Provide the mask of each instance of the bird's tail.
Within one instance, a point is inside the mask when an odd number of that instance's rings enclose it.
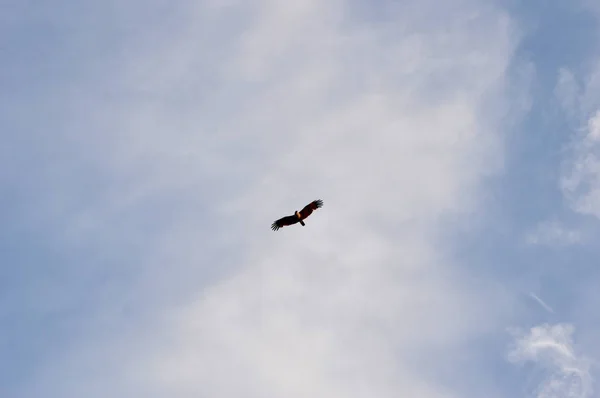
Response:
[[[299,221],[302,226],[305,226],[305,223],[301,220]]]

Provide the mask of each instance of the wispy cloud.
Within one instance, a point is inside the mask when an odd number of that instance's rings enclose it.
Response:
[[[600,218],[600,110],[592,115],[589,119],[583,135],[577,137],[572,149],[573,153],[571,159],[567,162],[566,171],[561,181],[561,187],[563,192],[570,202],[573,209],[579,213],[591,215]]]
[[[582,231],[574,229],[565,228],[562,224],[556,221],[550,221],[541,223],[532,231],[527,234],[525,239],[528,244],[535,245],[561,246],[582,243],[584,240]]]
[[[552,313],[554,313],[554,310],[548,305],[540,298],[535,294],[532,291],[529,296],[533,299],[544,308],[547,312]]]
[[[560,68],[555,90],[556,96],[566,113],[568,122],[574,129],[563,163],[563,170],[560,182],[560,187],[571,208],[578,213],[600,217],[600,101],[597,94],[600,87],[600,59],[594,53],[587,62],[585,66],[576,71],[566,68]],[[598,7],[590,2],[583,2],[592,17],[600,22],[600,15]]]
[[[509,361],[519,364],[530,362],[543,371],[543,377],[534,393],[537,398],[583,398],[590,397],[593,391],[592,386],[592,379],[589,372],[591,361],[579,353],[574,346],[573,338],[574,328],[571,324],[559,324],[553,325],[545,324],[531,328],[529,331],[513,331],[515,341],[508,354]]]
[[[138,13],[147,3],[115,9],[126,30],[117,47],[96,57],[95,68],[79,71],[64,91],[47,94],[47,101],[64,107],[49,149],[71,154],[38,161],[38,170],[51,166],[53,173],[34,175],[50,189],[29,197],[25,206],[40,215],[37,226],[67,259],[55,268],[86,272],[84,281],[76,273],[38,294],[45,300],[60,291],[71,334],[62,348],[41,360],[26,384],[15,387],[15,397],[255,397],[417,397],[480,396],[470,389],[483,381],[454,367],[454,350],[471,350],[469,341],[501,324],[506,308],[484,276],[474,282],[444,251],[452,242],[440,239],[448,215],[470,214],[479,203],[481,178],[497,169],[502,153],[502,131],[497,127],[507,101],[506,71],[516,44],[509,18],[488,1],[412,1],[390,4],[378,21],[367,20],[348,2],[263,0],[254,2],[179,2],[167,16],[157,4],[151,26]],[[270,231],[271,222],[319,197],[325,205],[301,227]],[[454,384],[431,376],[448,369],[463,382]],[[87,32],[91,36],[110,34],[103,30]],[[81,305],[77,314],[69,312],[76,303]]]
[[[558,72],[558,76],[555,88],[555,95],[559,102],[562,108],[566,113],[569,118],[576,118],[579,112],[580,102],[580,88],[575,76],[569,69],[564,68],[560,68]]]

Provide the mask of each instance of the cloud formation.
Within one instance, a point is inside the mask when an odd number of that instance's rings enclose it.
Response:
[[[96,56],[93,68],[86,63],[63,90],[47,97],[60,109],[57,134],[47,148],[74,155],[39,160],[41,168],[52,165],[50,173],[37,175],[46,189],[25,204],[36,213],[35,221],[65,255],[66,278],[37,294],[52,301],[73,325],[63,346],[40,362],[28,385],[15,388],[16,397],[246,397],[423,397],[478,396],[487,380],[477,377],[477,363],[467,361],[472,373],[455,366],[458,352],[469,353],[471,341],[496,329],[507,312],[507,298],[496,292],[490,280],[470,276],[449,255],[452,228],[478,209],[481,179],[498,169],[503,152],[499,121],[505,114],[509,85],[506,73],[516,44],[509,18],[491,2],[465,0],[441,4],[433,1],[384,2],[376,18],[366,20],[352,2],[288,1],[263,0],[250,3],[213,1],[180,3],[169,14],[157,3],[142,14],[134,6],[113,9],[121,37]],[[272,221],[320,197],[325,203],[305,224],[274,233],[269,227]],[[109,34],[96,25],[78,27],[91,37]],[[70,315],[75,302],[84,316]],[[490,397],[497,393],[492,386],[485,389]]]
[[[532,328],[528,331],[514,331],[515,342],[508,355],[508,359],[512,362],[521,364],[531,362],[543,371],[542,379],[534,393],[537,398],[583,398],[590,397],[593,391],[592,386],[592,380],[589,372],[591,363],[589,359],[577,352],[573,340],[574,327],[569,324],[558,324],[554,325],[544,324]]]
[[[578,137],[573,145],[573,153],[572,158],[568,163],[568,170],[564,175],[561,181],[561,187],[563,192],[570,203],[573,210],[583,214],[600,217],[600,161],[599,157],[600,149],[600,110],[592,115],[589,119],[582,135]]]
[[[584,239],[582,232],[578,230],[566,228],[557,221],[552,221],[550,222],[545,222],[541,223],[532,231],[526,235],[526,241],[528,244],[535,245],[562,246],[582,243]]]

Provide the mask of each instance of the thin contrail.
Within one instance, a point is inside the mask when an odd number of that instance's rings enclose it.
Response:
[[[547,311],[551,313],[554,313],[554,310],[548,305],[540,298],[532,292],[530,293],[530,297],[534,299],[536,301]]]

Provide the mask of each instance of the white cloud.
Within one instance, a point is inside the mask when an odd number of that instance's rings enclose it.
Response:
[[[551,325],[545,324],[531,328],[528,332],[514,331],[515,342],[509,353],[508,360],[514,363],[523,363],[532,362],[544,371],[543,378],[534,393],[537,398],[584,398],[592,395],[592,379],[589,372],[591,361],[578,353],[574,345],[573,339],[574,327],[569,324],[561,324]]]
[[[600,161],[598,157],[600,152],[600,98],[597,93],[600,88],[600,57],[586,62],[584,72],[577,74],[566,68],[560,69],[555,91],[557,97],[568,117],[568,121],[576,126],[572,139],[568,147],[568,154],[564,160],[560,186],[565,197],[573,210],[582,214],[600,217]],[[582,4],[590,11],[590,15],[600,21],[599,7],[593,2],[584,1]]]
[[[572,118],[576,116],[579,110],[580,104],[580,89],[573,73],[569,70],[565,68],[559,69],[558,77],[555,89],[555,94],[563,109],[567,114],[568,116]]]
[[[230,2],[227,8],[195,5],[167,40],[131,49],[113,80],[84,82],[96,96],[78,105],[97,125],[85,152],[111,181],[113,189],[102,192],[102,199],[64,221],[69,240],[94,241],[135,236],[145,250],[131,254],[141,277],[128,293],[146,299],[153,316],[120,332],[94,328],[40,374],[31,388],[55,396],[244,397],[432,397],[469,396],[427,376],[436,369],[420,367],[408,358],[436,359],[431,363],[450,364],[454,359],[441,353],[467,347],[471,337],[490,330],[502,319],[505,308],[486,281],[470,281],[445,255],[438,237],[446,215],[470,212],[477,204],[479,179],[497,167],[501,141],[494,120],[483,118],[483,108],[504,105],[505,71],[514,46],[507,17],[484,2],[457,1],[436,12],[437,2],[410,1],[378,25],[359,19],[345,2],[260,1],[242,7]],[[286,228],[274,234],[269,228],[271,221],[321,197],[326,205],[309,218],[305,227]],[[122,219],[151,200],[163,201],[155,210],[170,214],[160,231],[148,232],[139,220]],[[206,287],[198,271],[226,266],[215,246],[234,256],[230,275]],[[112,312],[121,305],[118,296],[95,314],[109,323],[123,319]],[[106,84],[125,98],[107,103],[101,94]],[[164,291],[164,279],[178,287]],[[456,368],[457,377],[470,377]]]
[[[535,229],[526,235],[526,243],[533,245],[545,245],[554,246],[556,245],[561,246],[582,243],[583,239],[582,232],[578,230],[565,228],[562,224],[556,221],[548,221],[539,224]]]
[[[573,145],[573,153],[572,157],[566,164],[566,170],[561,181],[561,189],[565,196],[569,201],[572,209],[580,213],[600,217],[600,110],[589,119],[583,136],[577,137],[577,141]]]

